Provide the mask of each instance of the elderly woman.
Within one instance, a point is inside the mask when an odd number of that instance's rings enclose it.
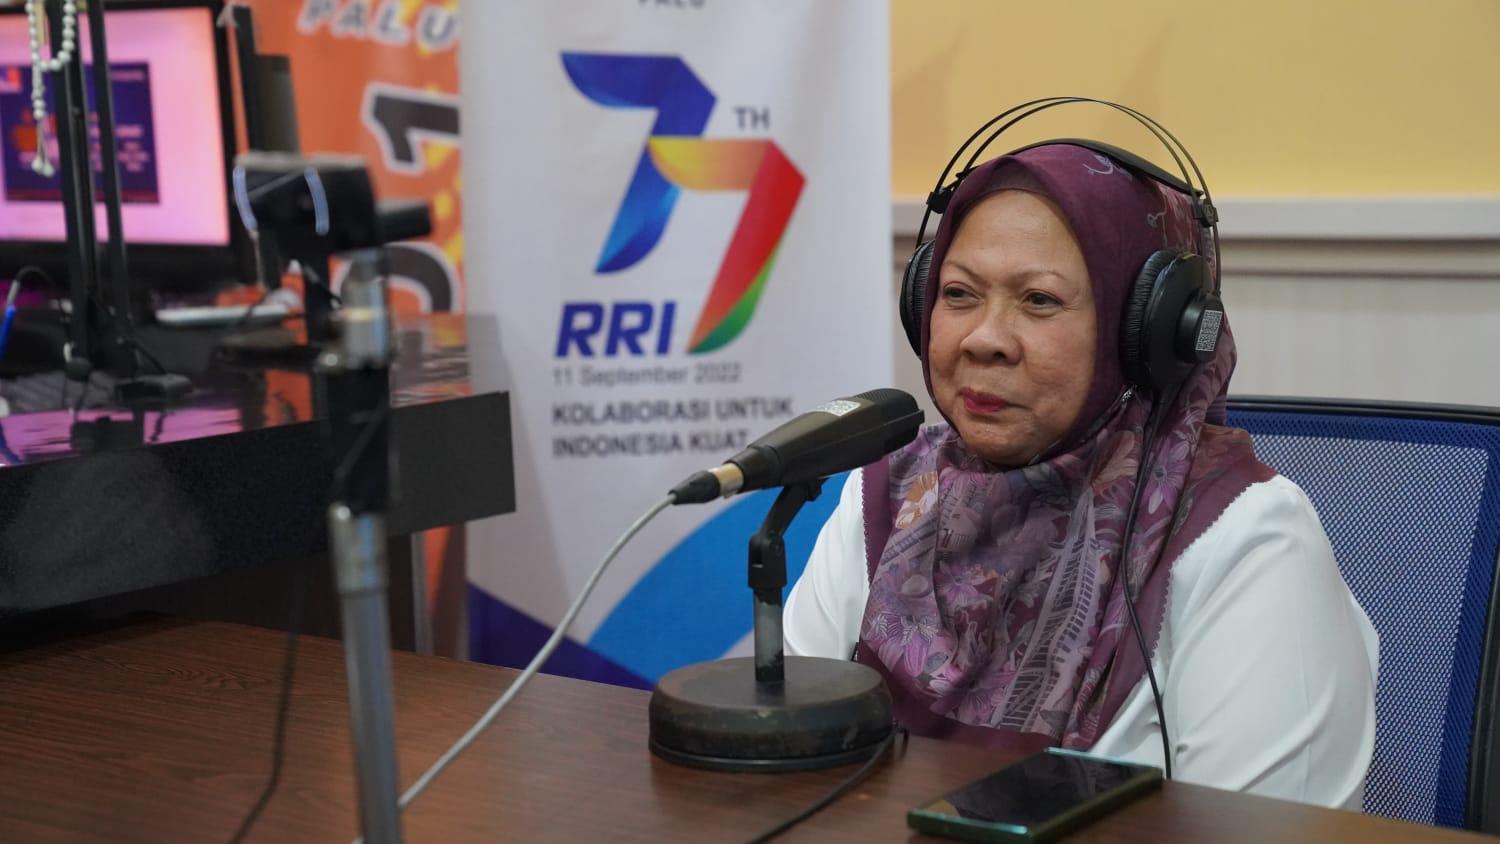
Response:
[[[1227,325],[1214,355],[1165,396],[1127,561],[1121,562],[1123,534],[1154,396],[1127,383],[1120,354],[1126,300],[1148,256],[1164,248],[1204,254],[1186,195],[1089,148],[1056,142],[985,162],[964,179],[938,229],[922,312],[923,366],[930,395],[947,422],[925,429],[911,445],[851,476],[784,611],[788,653],[859,659],[884,674],[900,720],[916,732],[1021,752],[1056,745],[1171,768],[1179,780],[1358,810],[1373,747],[1376,634],[1342,579],[1317,515],[1301,488],[1256,460],[1247,434],[1224,426],[1223,399],[1236,358]],[[1171,758],[1166,761],[1154,685],[1158,684]],[[1137,614],[1145,649],[1127,620]]]

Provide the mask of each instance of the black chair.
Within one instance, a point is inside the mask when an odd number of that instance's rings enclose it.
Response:
[[[1494,832],[1500,829],[1500,733],[1495,730],[1496,701],[1500,696],[1500,619],[1495,614],[1497,550],[1500,546],[1500,409],[1260,397],[1230,398],[1229,424],[1249,430],[1260,458],[1303,488],[1316,506],[1347,582],[1380,635],[1376,741],[1363,807],[1366,812],[1414,821]]]

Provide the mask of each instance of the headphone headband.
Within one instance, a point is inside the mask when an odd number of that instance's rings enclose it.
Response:
[[[1086,147],[1118,159],[1123,163],[1187,195],[1192,202],[1195,216],[1202,228],[1210,230],[1215,255],[1218,254],[1219,238],[1217,226],[1218,216],[1200,169],[1184,145],[1156,120],[1132,108],[1111,101],[1086,97],[1071,96],[1041,98],[1007,109],[980,126],[956,151],[940,175],[932,192],[928,194],[916,241],[922,244],[931,214],[944,212],[961,182],[972,170],[983,151],[1007,129],[1028,117],[1054,107],[1075,103],[1091,103],[1106,106],[1133,118],[1162,143],[1177,164],[1182,176],[1180,180],[1143,158],[1108,144],[1078,139],[1062,139],[1031,144],[1012,153],[1051,143],[1067,143]],[[944,185],[960,158],[991,127],[1018,112],[1023,112],[995,130],[977,146],[951,184]],[[1214,292],[1220,289],[1220,270],[1217,259],[1214,263]],[[1188,166],[1196,176],[1198,187],[1194,187]]]
[[[1134,153],[1114,145],[1090,139],[1076,138],[1058,138],[1037,142],[1014,150],[1006,155],[1015,155],[1034,148],[1058,144],[1065,144],[1083,147],[1117,160],[1131,169],[1187,195],[1194,196],[1199,193],[1190,184],[1177,175],[1171,174],[1154,163]]]

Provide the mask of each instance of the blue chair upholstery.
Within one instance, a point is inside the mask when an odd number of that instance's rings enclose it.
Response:
[[[1380,635],[1380,662],[1376,696],[1377,729],[1373,762],[1366,781],[1365,812],[1413,821],[1488,830],[1500,825],[1491,761],[1497,758],[1491,716],[1496,700],[1495,570],[1500,539],[1500,410],[1260,398],[1235,398],[1229,402],[1229,424],[1249,430],[1260,459],[1303,487],[1317,508],[1345,578]]]

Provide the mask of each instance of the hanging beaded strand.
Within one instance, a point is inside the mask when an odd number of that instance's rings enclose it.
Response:
[[[77,5],[75,0],[63,0],[61,44],[55,55],[44,59],[42,50],[44,35],[43,11],[46,0],[26,0],[25,6],[30,42],[32,73],[32,111],[36,126],[37,149],[32,162],[32,171],[49,178],[55,174],[55,169],[50,159],[46,136],[45,72],[58,72],[74,58],[77,37]]]

